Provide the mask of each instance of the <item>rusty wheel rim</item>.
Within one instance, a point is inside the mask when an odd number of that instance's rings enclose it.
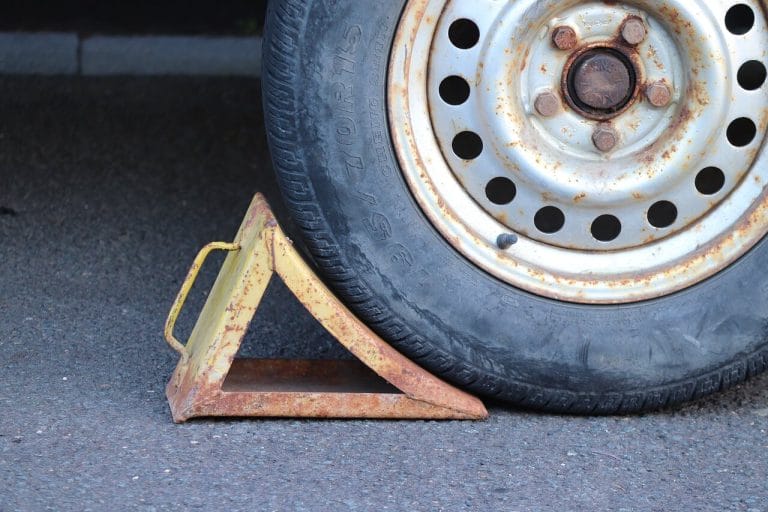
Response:
[[[581,303],[625,303],[662,296],[698,283],[736,261],[768,232],[765,185],[768,181],[768,166],[762,150],[768,119],[768,90],[765,85],[766,23],[759,2],[665,1],[599,2],[518,0],[514,2],[411,0],[407,4],[393,45],[388,86],[390,125],[400,164],[413,195],[434,225],[455,248],[477,265],[510,284],[544,296]],[[592,59],[574,75],[584,56]],[[573,76],[581,80],[576,91]]]

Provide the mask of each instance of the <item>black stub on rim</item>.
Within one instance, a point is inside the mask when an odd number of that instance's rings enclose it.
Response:
[[[635,95],[637,83],[637,73],[633,64],[627,56],[620,52],[611,48],[598,47],[586,51],[577,57],[566,70],[565,83],[567,90],[567,95],[573,107],[590,117],[604,119],[620,112],[626,107]]]

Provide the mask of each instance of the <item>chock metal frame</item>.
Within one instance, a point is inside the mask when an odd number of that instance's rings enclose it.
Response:
[[[350,312],[321,281],[303,259],[279,226],[264,197],[257,193],[233,243],[213,243],[206,246],[197,256],[170,311],[165,327],[165,340],[182,356],[166,389],[166,393],[174,421],[179,423],[195,417],[280,417],[404,419],[485,419],[489,414],[480,400],[450,385],[424,370],[382,340]],[[236,359],[237,352],[273,275],[278,276],[312,315],[356,357],[358,361],[303,361]],[[203,263],[210,253],[219,250],[229,253],[186,345],[173,336],[174,326]]]

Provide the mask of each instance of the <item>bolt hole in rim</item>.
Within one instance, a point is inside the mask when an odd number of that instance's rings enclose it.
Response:
[[[536,214],[534,221],[537,228],[541,233],[548,234],[554,234],[561,230],[565,223],[565,215],[559,208],[552,206],[548,206],[539,210]]]
[[[744,90],[753,91],[761,88],[764,84],[768,75],[765,65],[758,61],[753,60],[747,62],[740,67],[738,74],[738,83]]]
[[[480,267],[512,285],[548,297],[580,303],[627,303],[661,296],[689,287],[730,265],[768,232],[768,209],[764,187],[768,180],[768,166],[762,150],[768,119],[765,55],[768,37],[760,3],[695,0],[611,2],[587,2],[572,0],[476,0],[409,0],[393,44],[388,87],[390,124],[398,158],[411,191],[432,222],[453,246]],[[583,67],[587,77],[577,91],[575,80]],[[500,243],[513,235],[516,243]],[[641,24],[626,30],[628,21]],[[565,26],[574,33],[558,34]]]
[[[465,131],[456,135],[452,144],[453,151],[457,157],[467,161],[476,159],[482,154],[483,148],[483,141],[476,133],[469,131]]]
[[[452,44],[459,49],[470,49],[476,45],[480,38],[480,31],[476,24],[472,21],[468,19],[463,18],[457,20],[452,23],[449,29],[449,37]]]
[[[720,192],[724,186],[726,181],[726,177],[722,170],[715,167],[708,167],[699,172],[696,179],[695,185],[699,193],[708,196],[714,195]]]
[[[517,194],[516,186],[509,178],[501,177],[497,177],[490,181],[486,189],[486,194],[489,200],[495,204],[500,205],[506,205],[511,203],[515,198]]]
[[[612,215],[601,215],[591,224],[591,232],[593,237],[599,242],[606,243],[613,241],[621,234],[622,225],[619,219]]]
[[[455,106],[461,105],[467,101],[471,93],[471,89],[466,80],[458,76],[452,76],[442,80],[440,87],[440,96],[447,104]]]
[[[729,8],[726,14],[725,21],[726,27],[733,35],[744,35],[751,31],[755,23],[755,11],[750,5],[744,4],[736,4]]]

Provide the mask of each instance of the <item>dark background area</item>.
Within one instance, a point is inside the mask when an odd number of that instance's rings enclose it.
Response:
[[[130,1],[70,0],[3,0],[0,4],[0,31],[74,31],[86,35],[93,33],[106,34],[223,34],[252,35],[262,31],[266,0],[134,0]]]

